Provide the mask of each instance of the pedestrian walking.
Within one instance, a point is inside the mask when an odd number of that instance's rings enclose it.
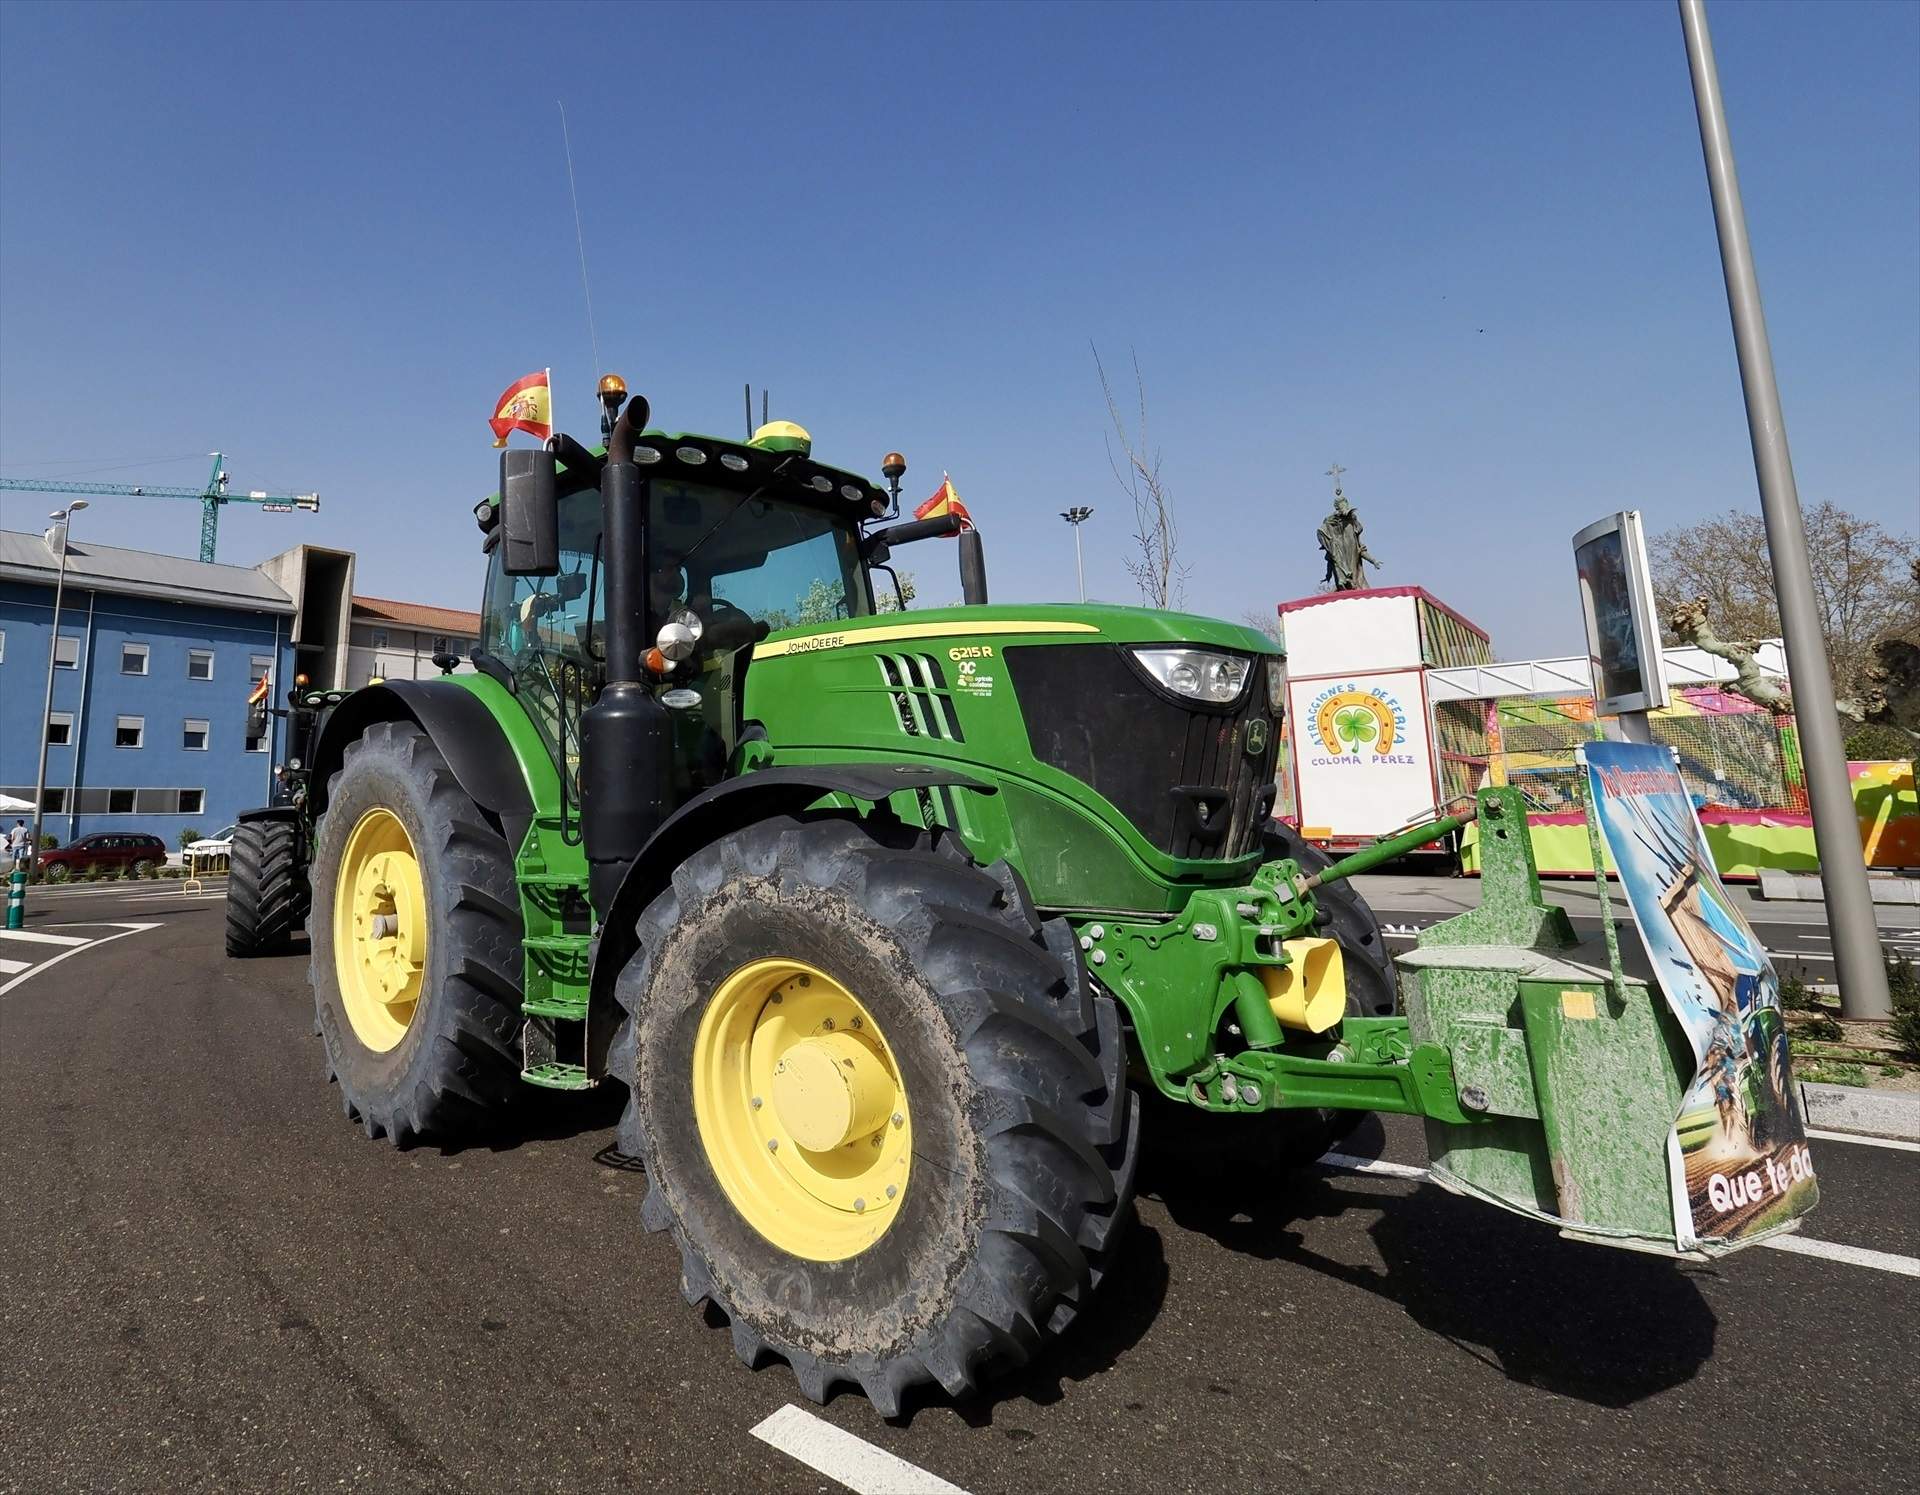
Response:
[[[7,833],[6,842],[10,858],[15,867],[28,867],[31,862],[31,834],[24,820],[16,820],[15,824]]]

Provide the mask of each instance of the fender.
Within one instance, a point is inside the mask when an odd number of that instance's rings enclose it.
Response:
[[[797,815],[830,793],[875,803],[903,790],[951,786],[986,794],[998,793],[997,786],[956,770],[919,764],[889,764],[872,762],[765,768],[725,781],[691,798],[662,824],[624,877],[601,924],[590,980],[589,1064],[597,1072],[603,1072],[604,1056],[619,1014],[612,990],[616,978],[635,952],[635,930],[640,913],[669,884],[674,868],[703,847],[740,828],[775,816]]]
[[[408,720],[421,727],[444,757],[461,788],[478,806],[501,819],[510,847],[519,847],[536,810],[516,754],[493,710],[468,687],[443,680],[426,681],[392,681],[356,690],[329,714],[313,756],[310,801],[315,820],[324,812],[330,779],[341,767],[346,745],[378,722]]]

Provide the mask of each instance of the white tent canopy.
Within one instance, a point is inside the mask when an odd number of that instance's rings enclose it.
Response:
[[[35,806],[29,801],[0,793],[0,813],[14,813],[23,814],[32,812]]]

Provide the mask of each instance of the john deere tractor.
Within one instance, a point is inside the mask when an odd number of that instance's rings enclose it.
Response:
[[[988,606],[978,533],[959,536],[964,607],[879,612],[875,580],[900,544],[956,533],[955,519],[899,520],[897,455],[882,465],[889,487],[815,461],[805,431],[777,422],[738,442],[649,428],[647,402],[607,379],[601,449],[567,438],[502,454],[500,492],[476,508],[488,564],[476,673],[365,687],[332,709],[312,756],[311,982],[330,1078],[368,1137],[458,1139],[498,1125],[522,1088],[626,1087],[620,1146],[645,1164],[643,1223],[679,1248],[686,1299],[723,1312],[743,1360],[782,1356],[812,1398],[853,1383],[888,1414],[921,1382],[957,1395],[1040,1352],[1088,1306],[1128,1222],[1142,1129],[1180,1112],[1211,1118],[1222,1150],[1277,1136],[1311,1157],[1347,1118],[1371,1109],[1421,1115],[1468,1189],[1597,1237],[1672,1244],[1659,1106],[1677,1083],[1648,993],[1562,959],[1566,920],[1540,901],[1502,790],[1482,803],[1489,900],[1453,943],[1519,952],[1503,965],[1439,952],[1426,1007],[1396,1012],[1395,978],[1371,916],[1340,877],[1461,825],[1448,818],[1332,867],[1272,827],[1279,661],[1258,631],[1198,617],[1113,606]],[[1550,962],[1557,991],[1587,983],[1623,1014],[1604,1112],[1619,1133],[1626,1054],[1649,1075],[1643,1189],[1574,1193],[1587,1155],[1542,1122],[1584,1106],[1579,1074],[1532,1080],[1515,987]],[[1453,1041],[1488,1011],[1491,1038]],[[1600,1171],[1625,1177],[1617,1145]]]

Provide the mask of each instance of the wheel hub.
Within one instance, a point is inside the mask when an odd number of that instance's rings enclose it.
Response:
[[[333,931],[335,969],[348,1018],[360,1042],[378,1053],[393,1049],[404,1036],[416,1009],[426,963],[428,939],[424,885],[411,838],[400,820],[384,807],[366,810],[349,835],[336,880]]]
[[[695,1117],[710,1164],[730,1203],[753,1228],[781,1249],[810,1260],[839,1260],[862,1252],[884,1233],[905,1196],[912,1151],[910,1110],[896,1059],[868,1009],[835,979],[803,961],[778,959],[752,962],[722,981],[707,1005],[695,1043],[693,1086]]]

